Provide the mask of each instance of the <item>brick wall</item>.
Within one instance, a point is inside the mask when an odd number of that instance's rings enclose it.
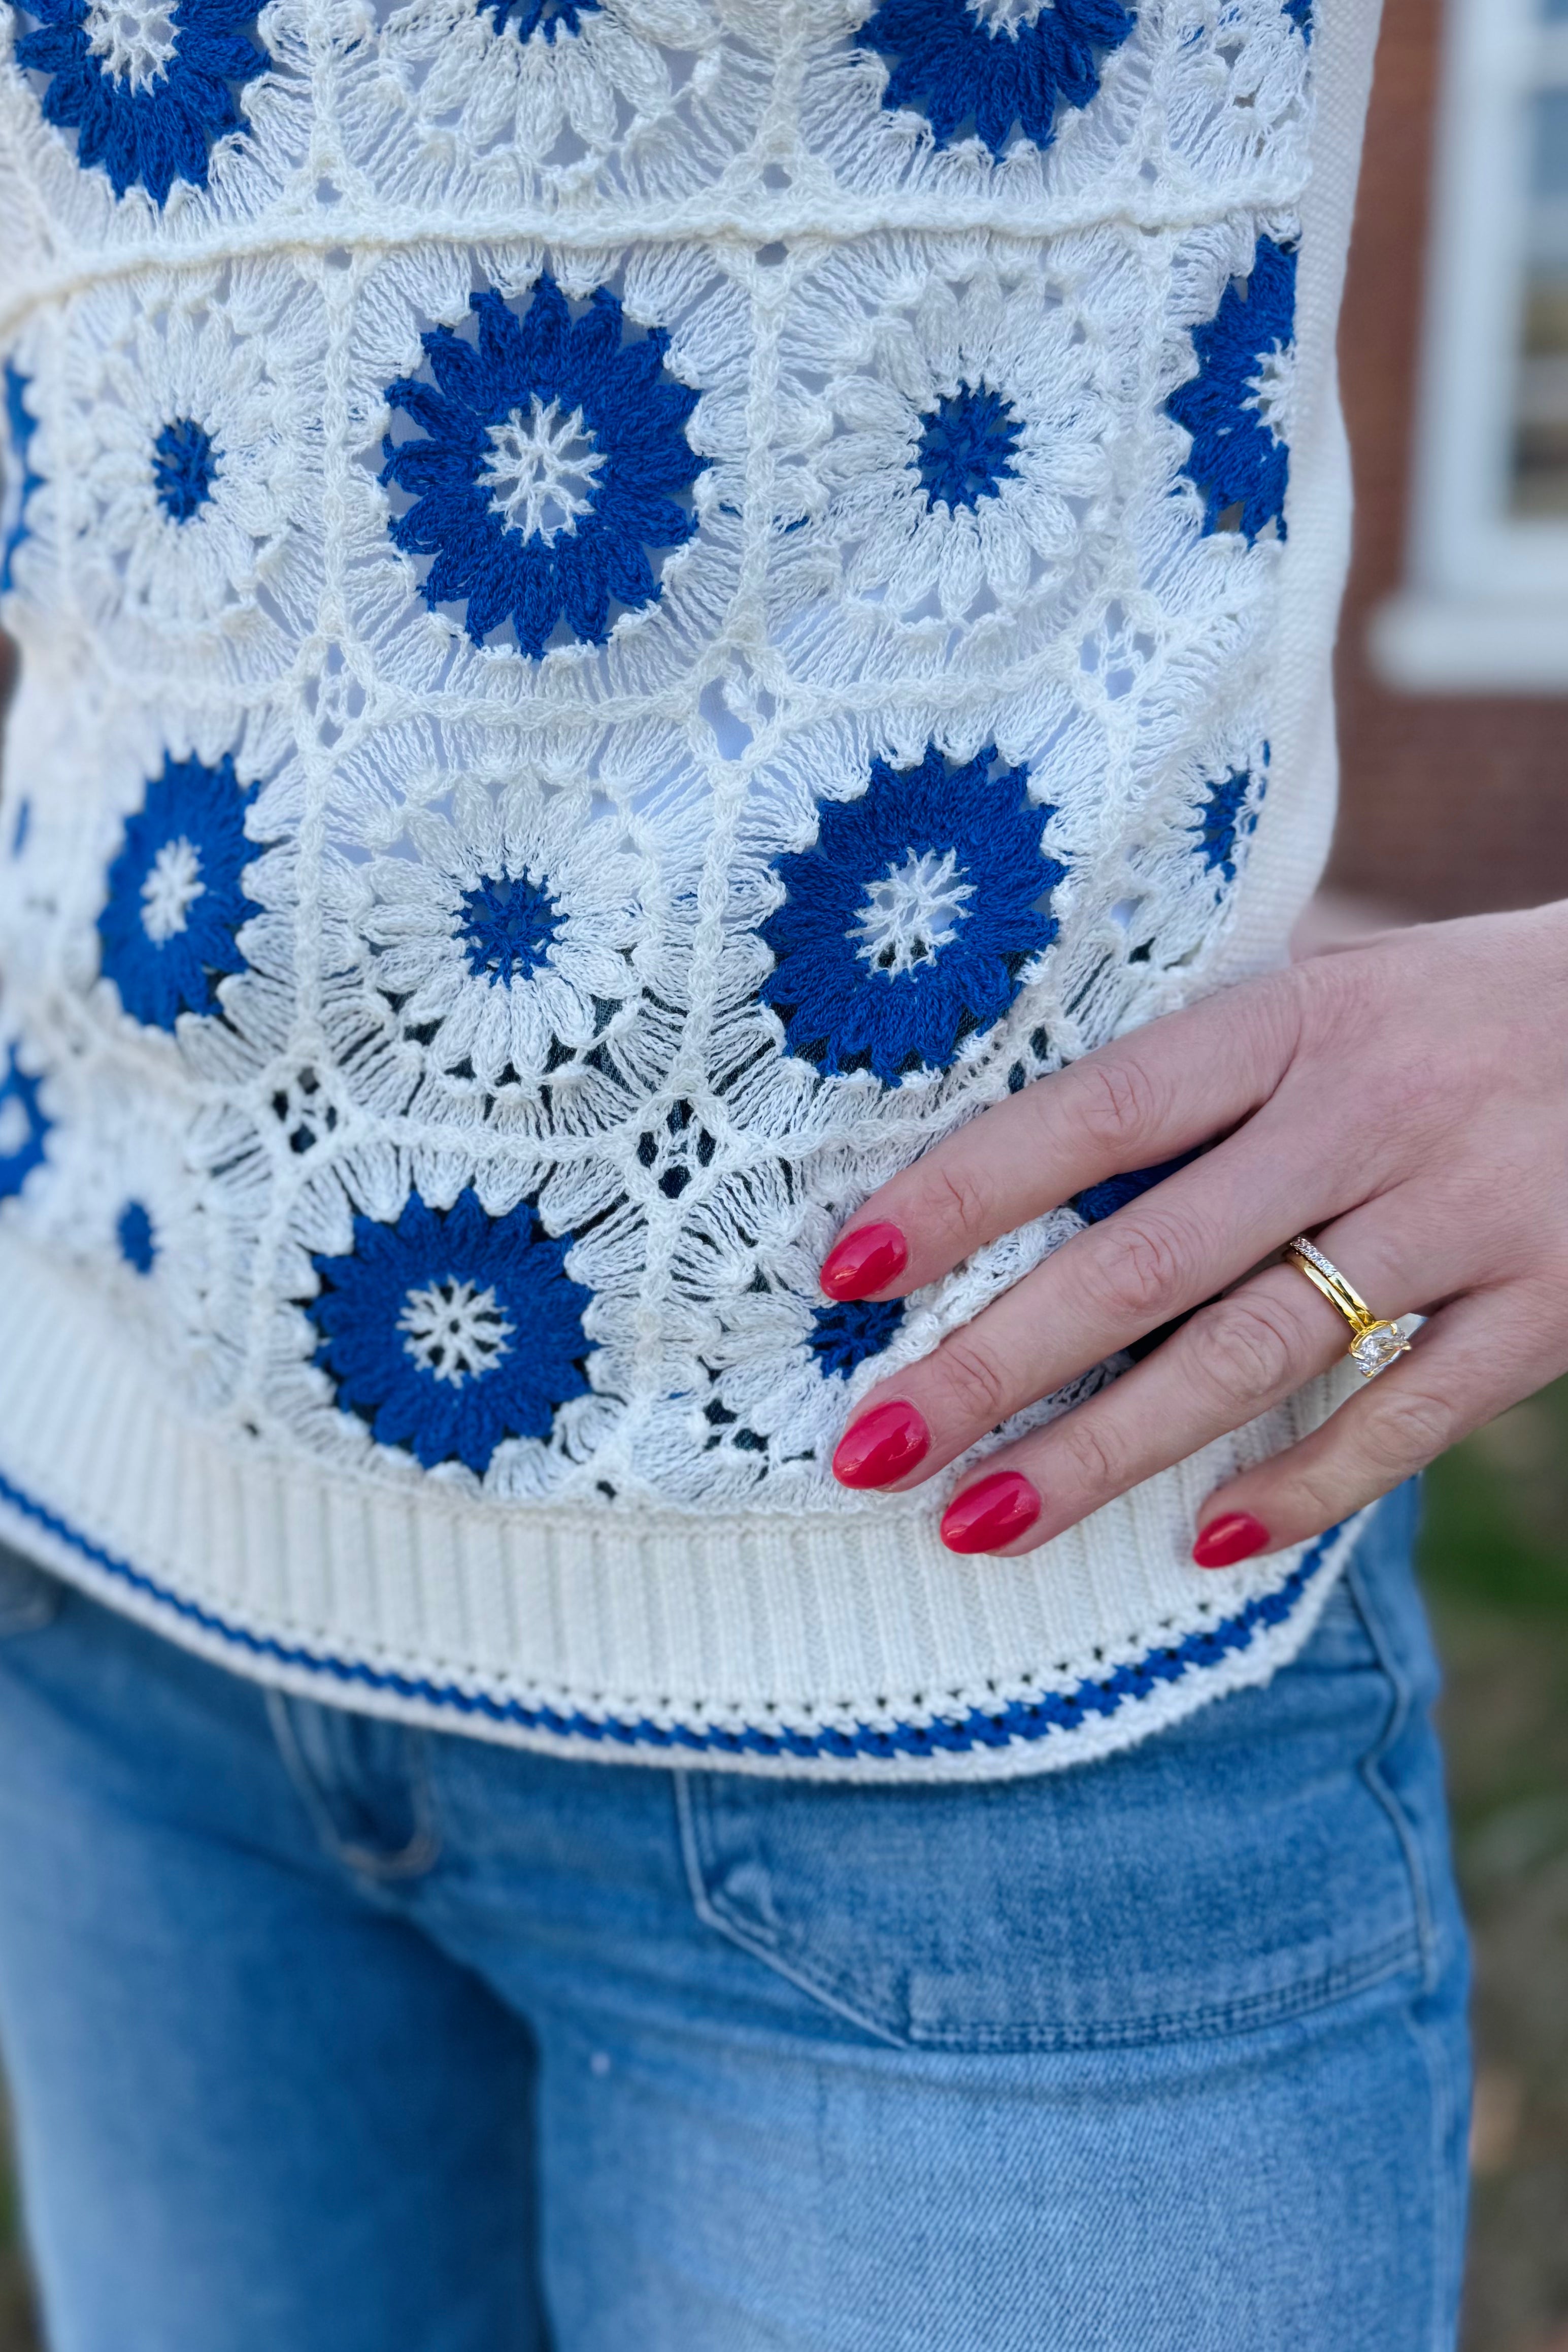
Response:
[[[1340,346],[1343,379],[1355,463],[1357,506],[1354,560],[1340,647],[1340,728],[1343,772],[1342,818],[1330,879],[1337,886],[1436,916],[1521,905],[1568,894],[1568,699],[1396,696],[1373,679],[1365,659],[1365,614],[1398,583],[1403,568],[1440,13],[1439,0],[1386,0]]]

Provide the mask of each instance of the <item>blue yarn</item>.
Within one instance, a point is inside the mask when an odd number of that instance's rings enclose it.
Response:
[[[0,1131],[15,1123],[3,1116],[13,1104],[20,1108],[26,1130],[23,1139],[14,1150],[0,1152],[0,1201],[19,1194],[30,1172],[45,1160],[45,1140],[54,1123],[43,1112],[39,1099],[41,1080],[26,1073],[18,1063],[14,1046],[7,1055],[4,1076],[0,1080]]]
[[[903,1301],[861,1301],[831,1303],[816,1309],[807,1344],[816,1359],[820,1375],[846,1380],[862,1361],[883,1351],[903,1324],[905,1310]]]
[[[158,1245],[151,1215],[144,1204],[137,1200],[130,1200],[125,1204],[117,1222],[116,1238],[123,1258],[135,1271],[143,1276],[151,1274],[158,1251]]]
[[[601,1717],[527,1704],[308,1651],[229,1623],[207,1608],[169,1590],[108,1550],[0,1473],[0,1499],[106,1574],[147,1597],[179,1620],[256,1658],[316,1675],[343,1689],[363,1688],[522,1730],[587,1742],[671,1751],[776,1757],[893,1759],[903,1756],[1004,1748],[1015,1740],[1032,1741],[1103,1718],[1249,1647],[1256,1633],[1288,1621],[1303,1598],[1343,1528],[1337,1526],[1320,1538],[1276,1591],[1255,1598],[1215,1625],[1066,1691],[976,1709],[946,1722],[807,1733],[751,1727],[737,1731]]]
[[[1302,37],[1304,42],[1310,46],[1312,37],[1312,15],[1313,0],[1283,0],[1284,12]]]
[[[1040,149],[1051,145],[1061,104],[1082,110],[1099,92],[1101,59],[1123,45],[1134,27],[1134,13],[1116,0],[1059,0],[1043,6],[1032,25],[985,25],[965,0],[882,0],[855,36],[856,45],[880,55],[891,67],[882,105],[888,110],[910,110],[925,116],[939,148],[972,132],[999,159],[1016,130]]]
[[[957,767],[931,745],[919,766],[900,771],[873,760],[867,790],[854,801],[821,803],[817,843],[777,860],[786,898],[759,929],[776,961],[759,992],[782,1019],[789,1050],[834,1074],[862,1066],[891,1087],[915,1067],[946,1068],[967,1034],[988,1028],[1004,1014],[1020,990],[1022,970],[1051,942],[1058,925],[1040,907],[1066,870],[1042,849],[1041,835],[1055,809],[1030,800],[1028,769],[998,767],[994,746]],[[857,929],[867,915],[868,892],[907,860],[955,854],[955,880],[971,894],[952,919],[952,936],[907,970],[894,971],[868,959]]]
[[[1254,781],[1250,772],[1232,770],[1223,781],[1211,783],[1197,813],[1197,823],[1187,829],[1194,837],[1196,854],[1201,856],[1207,870],[1218,870],[1227,883],[1236,880],[1236,854],[1240,840],[1256,830],[1264,785],[1260,787],[1256,801],[1249,803]]]
[[[925,413],[915,461],[929,503],[946,505],[951,511],[961,505],[975,509],[981,497],[997,497],[1003,480],[1018,477],[1013,461],[1023,429],[1010,404],[999,394],[983,384],[972,386],[965,381],[956,395],[942,395],[935,410]]]
[[[1193,340],[1199,373],[1169,396],[1166,410],[1193,437],[1185,472],[1205,496],[1205,534],[1214,531],[1228,510],[1239,507],[1239,527],[1250,543],[1272,522],[1284,539],[1290,454],[1287,443],[1277,439],[1254,404],[1255,383],[1266,357],[1293,348],[1297,250],[1263,237],[1257,242],[1251,272],[1244,283],[1229,282],[1214,318],[1195,331]]]
[[[225,754],[215,770],[194,759],[178,761],[166,755],[162,772],[147,784],[142,809],[127,820],[121,847],[109,871],[107,902],[98,919],[103,974],[115,984],[126,1012],[141,1023],[173,1032],[181,1012],[205,1015],[218,1003],[218,980],[246,968],[235,934],[260,908],[244,894],[240,876],[257,850],[245,831],[246,812],[256,787],[238,785],[231,755]],[[177,927],[160,939],[148,928],[152,914],[148,894],[162,851],[180,858],[186,848],[194,855],[199,893],[192,897]]]
[[[32,803],[30,797],[24,797],[18,805],[12,834],[11,855],[18,858],[23,853],[31,831]]]
[[[559,928],[558,908],[547,887],[534,883],[527,877],[483,877],[476,887],[462,894],[459,930],[471,971],[496,985],[528,978],[546,961]]]
[[[1199,1156],[1197,1148],[1162,1163],[1142,1170],[1116,1174],[1087,1188],[1072,1198],[1071,1204],[1086,1224],[1093,1224],[1112,1215]]]
[[[103,166],[120,198],[132,184],[142,184],[159,205],[165,204],[175,178],[206,187],[211,147],[220,137],[246,128],[235,91],[269,65],[267,52],[245,36],[257,15],[256,0],[178,0],[170,12],[174,52],[153,80],[141,89],[111,72],[89,46],[87,0],[26,0],[27,12],[40,27],[16,41],[15,56],[19,66],[49,77],[41,109],[47,121],[77,133],[78,162],[83,168]]]
[[[600,11],[601,0],[481,0],[481,13],[487,8],[492,15],[496,31],[500,32],[509,16],[514,16],[518,42],[525,42],[538,30],[548,44],[553,45],[562,31],[573,36],[580,34],[581,16]]]
[[[218,471],[217,452],[209,433],[193,418],[179,418],[163,425],[153,443],[152,471],[155,496],[165,512],[176,522],[187,521],[212,496],[212,486]]]
[[[5,411],[10,456],[8,470],[14,468],[16,476],[16,502],[13,520],[0,546],[0,593],[14,586],[13,561],[19,548],[31,534],[26,517],[26,499],[43,485],[43,478],[31,467],[29,450],[38,423],[26,407],[24,395],[33,381],[8,361],[4,365]]]
[[[465,632],[476,645],[509,621],[521,652],[537,659],[562,618],[580,641],[601,645],[610,635],[612,601],[629,610],[653,604],[662,593],[647,551],[679,547],[697,530],[696,517],[678,501],[704,468],[685,431],[700,394],[663,372],[669,335],[660,328],[627,342],[622,305],[607,287],[596,289],[583,316],[574,321],[556,281],[542,274],[520,319],[493,288],[470,295],[479,333],[472,343],[441,325],[422,338],[435,384],[402,377],[387,387],[387,400],[422,428],[423,437],[385,443],[382,480],[409,492],[416,502],[387,525],[399,549],[434,559],[421,588],[426,604],[465,604]],[[535,400],[567,418],[580,411],[583,436],[604,461],[587,494],[588,509],[548,543],[539,530],[525,535],[493,509],[493,490],[477,478],[496,453],[487,428],[532,415]]]
[[[335,1382],[338,1403],[368,1420],[380,1444],[407,1448],[426,1469],[455,1458],[482,1476],[498,1445],[509,1437],[548,1438],[558,1406],[589,1391],[583,1362],[591,1350],[581,1318],[592,1294],[563,1271],[570,1237],[552,1241],[528,1202],[498,1218],[488,1217],[470,1188],[445,1212],[430,1208],[413,1192],[394,1225],[357,1214],[350,1255],[315,1255],[312,1263],[324,1288],[305,1308],[322,1334],[316,1359]],[[416,1354],[407,1322],[422,1294],[427,1301],[453,1303],[478,1339],[455,1360],[451,1345],[437,1333]],[[485,1360],[462,1369],[477,1353]]]

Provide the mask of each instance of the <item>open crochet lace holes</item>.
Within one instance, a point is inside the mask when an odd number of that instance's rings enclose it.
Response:
[[[734,655],[724,675],[709,681],[698,697],[698,709],[711,733],[719,757],[727,762],[741,761],[750,751],[758,734],[771,723],[779,709],[778,698],[743,655]]]
[[[1157,640],[1149,628],[1142,626],[1124,604],[1114,600],[1105,608],[1094,630],[1082,641],[1079,651],[1079,667],[1083,676],[1094,677],[1108,701],[1123,701],[1139,691],[1158,653]]]
[[[719,1148],[716,1137],[702,1122],[688,1101],[677,1100],[637,1137],[636,1158],[665,1200],[680,1200],[695,1176],[710,1167]]]
[[[339,1124],[340,1112],[316,1067],[308,1063],[287,1074],[275,1087],[270,1097],[270,1107],[291,1152],[303,1156],[332,1135]]]
[[[333,748],[350,727],[362,716],[367,706],[366,691],[360,678],[349,671],[341,647],[335,645],[328,647],[318,670],[305,679],[300,689],[301,701],[314,721],[317,736],[324,748]]]

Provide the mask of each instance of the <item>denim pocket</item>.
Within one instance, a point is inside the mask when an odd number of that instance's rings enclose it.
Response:
[[[1427,1710],[1418,1603],[1412,1651],[1401,1651],[1343,1580],[1302,1654],[1267,1687],[1226,1697],[1138,1748],[1099,1762],[1004,1783],[882,1789],[694,1773],[682,1776],[681,1801],[695,1899],[706,1921],[830,2006],[888,2041],[957,2050],[1090,2047],[1218,2033],[1263,2023],[1333,2000],[1427,1958],[1425,1844],[1442,1840],[1440,1769]],[[1408,1582],[1408,1565],[1394,1559],[1382,1572]],[[1382,1765],[1396,1746],[1397,1780]]]
[[[65,1589],[58,1580],[9,1547],[0,1544],[0,1640],[42,1629],[58,1614],[65,1597]]]

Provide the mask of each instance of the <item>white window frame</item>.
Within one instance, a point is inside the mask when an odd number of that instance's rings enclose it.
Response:
[[[1568,518],[1519,518],[1509,511],[1522,306],[1531,221],[1529,106],[1535,90],[1568,87],[1568,22],[1542,25],[1535,0],[1448,0],[1406,588],[1372,616],[1373,663],[1386,684],[1412,692],[1568,692]]]

